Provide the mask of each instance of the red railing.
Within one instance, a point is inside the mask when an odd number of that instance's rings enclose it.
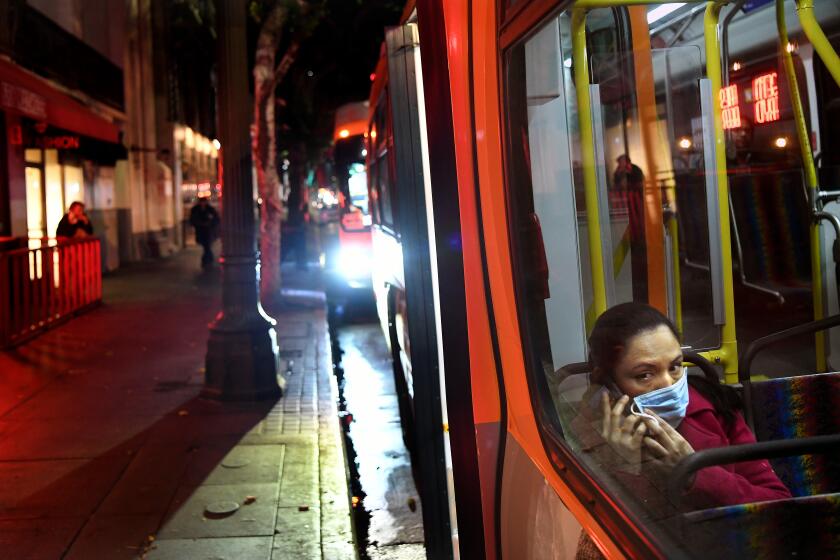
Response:
[[[98,239],[29,240],[29,248],[0,251],[0,348],[19,344],[47,329],[101,302],[102,290],[100,244]]]

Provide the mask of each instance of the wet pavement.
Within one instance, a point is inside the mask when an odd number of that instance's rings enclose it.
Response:
[[[336,407],[337,398],[323,292],[318,291],[318,272],[289,271],[282,309],[278,309],[278,337],[287,385],[283,398],[276,402],[224,403],[200,398],[209,322],[220,306],[219,274],[198,272],[198,252],[189,250],[178,256],[125,269],[104,280],[104,305],[53,330],[12,351],[0,353],[0,559],[72,559],[299,559],[355,559],[345,463]]]
[[[356,455],[359,483],[364,496],[359,505],[369,515],[366,554],[373,560],[412,560],[425,558],[421,506],[412,473],[410,455],[403,442],[390,356],[379,323],[367,313],[367,317],[360,318],[358,310],[351,321],[342,322],[334,331],[341,353],[341,366],[344,372],[343,393],[346,410],[352,417],[349,427],[349,437]]]
[[[358,478],[353,481],[359,500],[355,513],[357,539],[362,557],[374,560],[415,560],[426,559],[421,506],[413,477],[409,452],[404,445],[390,353],[380,326],[371,294],[365,295],[362,291],[334,293],[328,290],[334,312],[330,318],[330,323],[336,372],[339,377],[340,406],[346,415],[348,458],[351,462],[351,473]],[[321,253],[337,250],[337,228],[326,226],[313,231],[313,243]]]

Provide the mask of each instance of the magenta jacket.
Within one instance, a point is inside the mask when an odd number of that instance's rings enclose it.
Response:
[[[755,460],[735,464],[707,467],[697,472],[694,482],[688,493],[690,500],[696,507],[714,507],[790,498],[791,493],[778,478],[767,460]],[[736,414],[736,419],[728,430],[723,420],[716,412],[710,402],[693,387],[689,387],[689,402],[685,418],[676,430],[687,440],[696,451],[717,447],[753,443],[757,440],[740,414]]]

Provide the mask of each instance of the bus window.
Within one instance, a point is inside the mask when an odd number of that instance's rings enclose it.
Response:
[[[369,214],[369,205],[367,189],[367,180],[365,168],[363,163],[353,163],[349,168],[348,188],[350,197],[350,203],[355,207],[361,210],[364,215]]]
[[[398,231],[396,215],[396,203],[393,185],[391,159],[393,140],[389,117],[390,113],[387,88],[385,88],[377,105],[372,123],[368,133],[368,145],[372,153],[368,164],[371,172],[370,185],[371,204],[373,211],[373,222],[386,227],[394,232]]]
[[[589,247],[593,230],[609,237],[611,277],[604,279],[612,291],[611,304],[634,301],[653,305],[678,320],[689,340],[716,344],[717,331],[708,310],[710,283],[708,271],[680,272],[681,248],[676,224],[680,189],[688,191],[704,209],[706,202],[702,134],[696,139],[699,158],[692,162],[690,174],[680,166],[670,130],[690,130],[692,119],[700,118],[700,52],[695,48],[632,52],[627,14],[624,10],[592,10],[587,19],[591,70],[592,122],[602,143],[596,151],[600,202],[607,204],[606,229],[590,230],[591,209],[585,204],[583,157],[572,58],[570,18],[566,13],[553,18],[506,52],[505,64],[509,199],[521,324],[530,376],[543,425],[589,469],[597,482],[645,527],[672,530],[664,520],[675,515],[675,507],[665,496],[665,481],[648,472],[617,472],[622,458],[610,456],[611,450],[598,443],[600,428],[589,413],[600,406],[598,389],[579,364],[588,360],[587,336],[595,321],[593,271]],[[658,96],[671,83],[684,84],[679,117],[667,120],[666,101]],[[708,225],[691,207],[685,210],[695,218],[694,228],[682,236],[693,242],[708,238]],[[683,306],[685,293],[702,303]],[[708,241],[704,257],[708,263]]]
[[[382,223],[391,229],[396,231],[395,208],[394,191],[393,193],[390,166],[389,153],[385,152],[380,158],[377,165],[378,173],[378,189]]]

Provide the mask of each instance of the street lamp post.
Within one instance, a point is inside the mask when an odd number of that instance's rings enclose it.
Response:
[[[258,300],[259,260],[255,240],[255,221],[249,127],[250,122],[246,41],[246,4],[238,0],[217,0],[218,44],[218,131],[223,153],[222,230],[222,264],[223,284],[222,308],[211,325],[207,351],[204,396],[225,400],[255,400],[280,396],[281,390],[278,381],[278,355],[274,320],[265,314]]]

